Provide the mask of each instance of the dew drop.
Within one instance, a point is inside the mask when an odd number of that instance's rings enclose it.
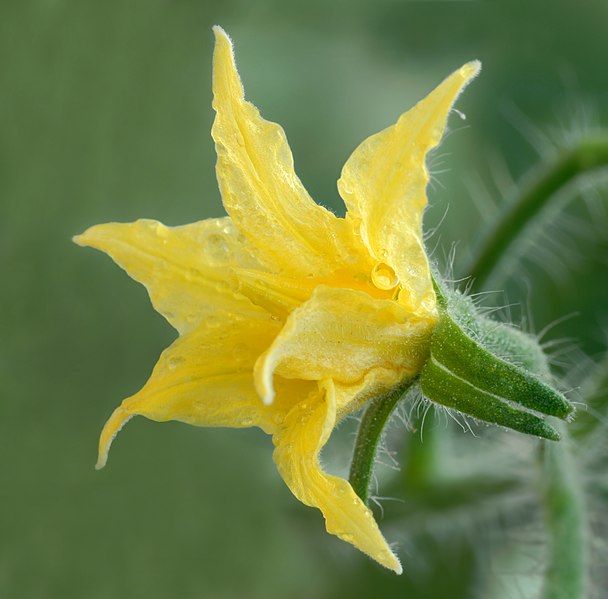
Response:
[[[230,248],[222,236],[218,234],[211,234],[205,239],[204,250],[205,256],[212,264],[217,265],[224,264],[230,259]]]
[[[373,268],[371,274],[372,283],[379,289],[384,290],[390,290],[395,288],[399,284],[399,279],[392,267],[383,262],[378,262]]]
[[[168,237],[169,233],[166,227],[160,223],[157,222],[153,224],[153,229],[156,235],[160,238],[165,239]]]
[[[185,359],[181,356],[173,356],[175,357],[171,357],[168,361],[168,368],[172,370],[176,369],[179,366],[185,362]]]
[[[240,422],[241,426],[246,427],[252,426],[254,421],[253,418],[249,417],[244,417]]]
[[[339,498],[344,496],[346,492],[346,485],[342,483],[336,485],[333,492],[334,496],[335,496]]]

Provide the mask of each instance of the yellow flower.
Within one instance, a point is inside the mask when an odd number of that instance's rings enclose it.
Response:
[[[176,420],[199,426],[259,427],[273,437],[275,463],[286,484],[301,502],[322,510],[328,532],[348,542],[398,574],[402,567],[383,537],[371,513],[346,480],[323,472],[318,455],[338,422],[373,397],[418,374],[428,356],[431,333],[437,321],[436,301],[421,233],[428,178],[425,154],[440,142],[454,100],[479,70],[479,62],[466,63],[392,126],[362,142],[344,166],[338,187],[347,208],[346,218],[339,218],[313,201],[294,172],[292,156],[282,127],[262,119],[257,109],[245,100],[228,35],[216,26],[213,79],[215,119],[212,132],[218,154],[217,176],[227,216],[172,228],[150,220],[93,226],[74,241],[106,252],[136,280],[145,285],[155,308],[179,331],[179,338],[164,351],[142,391],[123,401],[107,421],[100,438],[98,468],[104,467],[113,437],[134,414],[158,421]]]

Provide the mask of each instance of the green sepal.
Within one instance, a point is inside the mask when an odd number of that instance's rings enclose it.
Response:
[[[559,440],[559,433],[540,415],[546,415],[566,419],[573,413],[573,407],[565,397],[530,370],[496,355],[466,332],[452,314],[460,315],[461,322],[471,331],[482,332],[488,329],[488,318],[477,314],[471,303],[461,296],[455,296],[455,302],[448,301],[448,294],[442,291],[439,300],[440,319],[432,337],[430,357],[420,374],[420,385],[425,396],[432,401],[486,422],[510,428],[520,432],[553,440]],[[522,355],[540,350],[531,338],[501,323],[493,323],[493,346],[512,347],[517,345]],[[449,310],[453,302],[456,310]]]
[[[434,402],[456,410],[479,420],[513,429],[523,433],[541,437],[552,440],[559,440],[559,433],[542,418],[530,412],[514,408],[503,398],[492,394],[476,387],[466,380],[456,376],[438,363],[431,357],[421,373],[420,382],[423,393],[426,397]]]

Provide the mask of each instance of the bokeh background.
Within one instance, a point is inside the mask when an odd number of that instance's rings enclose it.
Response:
[[[452,116],[450,136],[432,159],[431,207],[426,217],[429,229],[445,218],[430,242],[441,262],[456,243],[454,271],[460,275],[479,232],[507,199],[514,181],[550,155],[548,139],[566,139],[608,121],[608,79],[606,73],[608,6],[607,2],[469,2],[204,0],[6,0],[0,4],[0,597],[9,599],[50,598],[329,598],[379,596],[420,598],[519,597],[528,593],[529,554],[515,551],[504,558],[504,540],[449,535],[449,522],[434,522],[436,536],[413,545],[401,539],[408,520],[399,520],[400,502],[383,502],[387,512],[380,524],[390,540],[399,541],[406,574],[396,578],[325,532],[320,514],[297,503],[284,486],[272,465],[270,441],[260,431],[202,430],[174,423],[160,425],[136,418],[119,438],[104,472],[93,471],[99,429],[119,400],[140,388],[161,350],[173,340],[174,332],[150,306],[145,291],[100,254],[73,246],[70,237],[92,224],[148,217],[175,225],[223,214],[214,171],[215,156],[210,136],[212,24],[221,24],[235,40],[238,64],[249,96],[266,117],[285,126],[301,178],[317,201],[342,212],[335,185],[342,164],[360,140],[388,125],[455,68],[476,57],[483,62],[484,71],[457,104],[467,120]],[[602,185],[596,184],[570,209],[579,229],[551,252],[502,283],[515,320],[525,317],[538,330],[563,315],[576,313],[548,335],[577,338],[584,352],[594,356],[604,346],[607,244],[601,207]],[[353,425],[347,422],[326,458],[335,472],[346,469]],[[390,442],[399,459],[409,432],[397,425]],[[465,450],[453,460],[454,474],[467,469]],[[498,441],[523,452],[527,446],[508,436]]]

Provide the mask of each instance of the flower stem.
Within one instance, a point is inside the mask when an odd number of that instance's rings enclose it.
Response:
[[[389,418],[398,402],[408,391],[415,379],[411,379],[400,386],[372,400],[364,414],[358,430],[350,469],[349,480],[351,485],[356,493],[366,504],[369,500],[370,484],[378,445],[381,439]]]
[[[414,434],[409,436],[403,471],[403,481],[407,490],[420,492],[433,486],[439,475],[438,471],[441,437],[434,409],[430,408],[423,415],[419,415],[413,424],[415,428]]]
[[[587,545],[586,540],[587,530],[584,491],[577,477],[576,466],[573,462],[567,431],[565,425],[561,431],[563,438],[562,443],[541,443],[541,461],[544,472],[544,480],[542,496],[547,530],[549,534],[549,561],[545,576],[542,599],[585,599],[587,583]]]
[[[587,407],[579,410],[571,433],[572,437],[580,444],[587,443],[592,450],[603,447],[602,440],[605,434],[607,424],[606,419],[608,411],[608,354],[606,354],[598,365],[596,371],[581,388],[581,396]]]
[[[578,144],[565,151],[552,163],[544,168],[523,187],[518,198],[509,206],[482,243],[476,257],[467,272],[472,277],[474,291],[481,290],[489,281],[493,272],[506,255],[508,249],[519,236],[526,226],[548,205],[558,192],[578,177],[595,169],[608,166],[608,136],[581,140]]]

